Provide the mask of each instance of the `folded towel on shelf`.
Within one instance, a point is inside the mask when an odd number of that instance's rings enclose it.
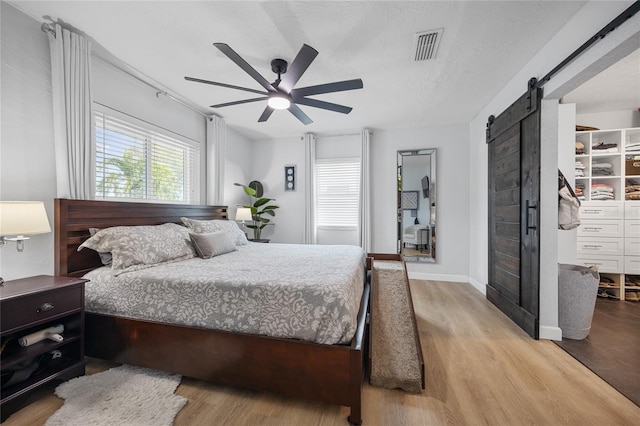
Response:
[[[628,152],[640,152],[640,141],[636,142],[633,142],[625,145],[625,151]]]

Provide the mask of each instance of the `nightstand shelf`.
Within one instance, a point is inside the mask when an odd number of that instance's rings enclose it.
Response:
[[[85,374],[84,339],[84,283],[88,280],[66,277],[38,276],[6,282],[0,289],[0,336],[4,347],[0,356],[0,365],[3,375],[18,366],[23,366],[43,355],[49,360],[47,364],[40,366],[26,379],[2,388],[0,404],[2,421],[23,406],[29,393],[54,380],[65,380]],[[32,333],[61,323],[65,328],[61,334],[65,340],[59,342],[47,339],[25,347],[17,343],[20,338]],[[54,358],[48,355],[55,351],[58,357]],[[10,380],[10,375],[2,379]]]

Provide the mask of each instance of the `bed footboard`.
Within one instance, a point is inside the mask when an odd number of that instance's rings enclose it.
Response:
[[[351,407],[348,421],[352,424],[362,424],[361,409],[362,385],[366,369],[367,351],[367,314],[370,290],[367,282],[361,305],[356,335],[350,345],[324,345],[300,341],[182,326],[96,314],[86,313],[86,355],[93,357],[160,370],[235,387],[280,393],[289,396]]]

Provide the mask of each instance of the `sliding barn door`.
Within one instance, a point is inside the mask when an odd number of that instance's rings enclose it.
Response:
[[[489,186],[489,269],[486,297],[532,337],[538,339],[539,299],[539,221],[540,155],[540,103],[542,91],[536,87],[536,82],[533,78],[529,83],[529,91],[497,117],[490,117],[487,127]]]

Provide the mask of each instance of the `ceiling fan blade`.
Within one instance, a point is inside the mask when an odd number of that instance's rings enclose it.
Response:
[[[264,122],[268,120],[268,119],[274,111],[274,108],[267,106],[258,120],[258,122]]]
[[[263,77],[241,57],[230,47],[224,43],[214,43],[215,48],[216,47],[224,54],[228,57],[248,74],[269,92],[275,92],[276,90],[269,81],[268,81]]]
[[[307,125],[313,123],[313,122],[297,105],[293,104],[291,104],[288,109],[290,112],[304,124]]]
[[[225,103],[213,105],[209,106],[213,108],[218,108],[248,103],[260,101],[269,99],[267,98],[269,97],[262,97],[258,98],[254,98],[243,100]]]
[[[282,78],[278,88],[286,93],[289,93],[319,53],[315,49],[305,44],[302,47],[293,61],[289,66],[287,71]]]
[[[361,79],[353,79],[344,81],[305,87],[303,88],[293,89],[290,93],[295,102],[300,98],[305,96],[351,90],[363,88],[363,83]]]
[[[228,88],[236,89],[259,94],[267,95],[268,92],[247,88],[233,85],[206,80],[190,77],[184,76],[185,80],[214,85],[223,87]]]
[[[300,104],[323,109],[341,113],[346,114],[350,113],[352,111],[352,107],[349,107],[337,104],[319,100],[315,99],[301,98],[294,101],[298,104]]]

